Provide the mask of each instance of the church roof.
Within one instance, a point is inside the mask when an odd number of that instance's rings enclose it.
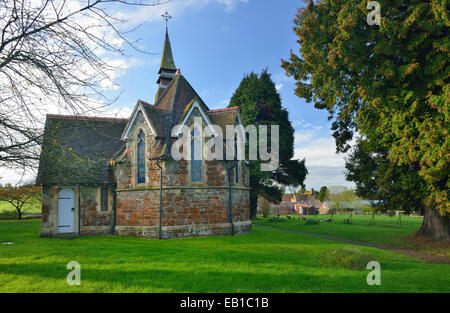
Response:
[[[125,142],[121,141],[121,135],[128,121],[127,119],[76,116],[58,115],[47,115],[44,132],[42,148],[36,183],[38,185],[85,185],[108,184],[115,183],[112,170],[109,164],[110,160],[117,151],[123,149]]]
[[[188,107],[194,99],[197,99],[205,111],[208,111],[209,109],[197,93],[185,78],[182,74],[174,76],[176,77],[173,80],[163,93],[155,104],[155,107],[162,110],[173,112],[174,116],[174,120],[176,123],[181,122],[182,118],[189,108]]]
[[[235,125],[238,113],[238,107],[236,106],[237,107],[232,107],[223,109],[213,110],[208,111],[207,113],[210,118],[212,123],[221,127],[224,137],[226,133],[226,125]]]
[[[155,128],[158,137],[166,137],[167,130],[167,126],[170,121],[170,112],[162,110],[142,100],[138,101],[143,104],[143,108],[145,109],[145,112],[151,123]]]

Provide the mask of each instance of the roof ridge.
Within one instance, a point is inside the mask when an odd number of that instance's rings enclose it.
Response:
[[[72,115],[68,115],[50,114],[46,114],[47,119],[48,118],[52,118],[71,119],[82,119],[95,120],[102,121],[100,120],[109,121],[127,121],[130,119],[126,118],[122,118],[104,117],[92,116]]]
[[[157,107],[153,104],[151,104],[143,100],[139,99],[137,100],[142,103],[144,105],[148,106],[150,108],[158,110],[162,112],[167,112],[167,111]]]
[[[192,86],[189,82],[184,76],[180,74],[179,76],[183,78],[183,79],[187,85],[194,93],[194,94],[198,99],[206,108],[208,110],[206,110],[208,113],[209,109],[209,108],[197,92]]]
[[[216,113],[226,111],[237,110],[238,108],[238,106],[233,107],[225,108],[212,110],[206,111],[209,113]]]

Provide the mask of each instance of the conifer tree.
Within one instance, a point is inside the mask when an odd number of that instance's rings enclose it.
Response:
[[[280,202],[283,190],[282,186],[302,186],[307,173],[304,160],[293,160],[294,152],[294,130],[289,120],[288,111],[282,107],[280,96],[277,91],[275,85],[266,69],[259,75],[253,72],[245,76],[233,95],[230,101],[230,107],[239,106],[244,126],[251,125],[279,125],[279,150],[280,158],[279,167],[276,171],[270,172],[265,172],[260,170],[260,161],[250,161],[250,185],[251,189],[250,196],[251,214],[253,218],[256,214],[258,194],[273,202]],[[268,135],[270,140],[270,128],[269,126]]]
[[[392,194],[396,192],[406,197],[408,193],[419,195],[424,218],[419,234],[446,240],[450,239],[450,216],[449,196],[450,184],[448,180],[450,141],[448,134],[450,127],[449,111],[450,107],[449,61],[449,12],[444,1],[379,1],[381,8],[381,25],[369,25],[366,18],[371,11],[366,8],[367,2],[358,0],[310,1],[306,8],[300,9],[294,21],[294,30],[299,38],[299,54],[291,53],[290,60],[282,62],[283,69],[296,80],[296,95],[314,103],[316,108],[328,110],[339,153],[350,149],[349,142],[357,131],[364,146],[364,153],[374,158],[373,170],[380,174],[372,183]],[[403,172],[402,177],[409,181],[402,185],[392,171]],[[382,168],[389,169],[388,173],[382,174]],[[389,178],[395,179],[397,183],[391,184]],[[403,188],[391,189],[391,185]],[[358,175],[352,177],[358,180]]]

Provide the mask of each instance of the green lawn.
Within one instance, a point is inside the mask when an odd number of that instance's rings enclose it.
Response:
[[[0,244],[0,292],[450,292],[450,266],[433,264],[387,251],[366,247],[357,247],[363,252],[371,254],[381,265],[381,286],[367,286],[366,279],[369,270],[362,271],[320,267],[317,256],[326,251],[350,245],[281,231],[254,227],[253,233],[232,237],[213,237],[191,238],[159,241],[127,237],[84,237],[73,240],[38,238],[39,220],[20,221],[0,221],[0,242],[11,241],[15,243],[10,245]],[[77,260],[81,265],[81,286],[68,286],[66,282],[66,263]]]
[[[327,216],[318,215],[317,220],[323,219],[319,224],[308,224],[304,221],[300,219],[290,220],[283,216],[279,220],[276,218],[258,218],[252,222],[258,224],[311,233],[337,237],[353,240],[379,244],[397,247],[409,248],[433,254],[450,256],[449,245],[435,243],[425,242],[421,240],[411,240],[412,235],[419,229],[421,224],[415,222],[411,223],[403,223],[401,227],[387,226],[391,224],[391,217],[385,216],[380,216],[376,217],[376,225],[372,226],[367,226],[371,216],[355,216],[353,224],[344,224],[343,221],[348,216],[334,216],[334,221],[330,223],[325,220],[329,217]],[[313,215],[306,218],[317,219]]]
[[[318,224],[313,224],[309,225],[299,219],[293,220],[289,220],[282,216],[279,220],[275,218],[259,218],[253,223],[264,225],[279,227],[287,229],[326,235],[339,237],[353,240],[390,245],[403,245],[407,236],[419,229],[420,225],[410,225],[399,227],[389,227],[385,226],[380,223],[373,226],[368,226],[360,223],[346,224],[343,223],[344,217],[335,217],[334,222],[330,223],[326,222],[327,216],[322,216],[318,215],[317,220],[324,220]],[[316,219],[313,215],[306,218]],[[390,217],[382,217],[386,218]]]
[[[17,212],[13,205],[9,203],[4,201],[0,201],[0,220],[3,219],[16,219],[17,217]],[[41,213],[41,202],[39,201],[35,201],[35,202],[28,204],[24,205],[22,212],[24,213],[23,216],[25,218],[29,216],[34,216]]]

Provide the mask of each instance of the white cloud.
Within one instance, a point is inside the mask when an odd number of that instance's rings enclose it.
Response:
[[[320,188],[321,186],[340,185],[353,186],[353,184],[346,181],[344,173],[345,169],[345,154],[337,154],[336,149],[335,140],[331,137],[324,137],[319,134],[315,126],[306,124],[309,129],[303,129],[295,132],[295,140],[294,159],[306,159],[306,164],[309,174],[308,174],[305,182],[308,188]]]
[[[281,83],[277,84],[276,83],[275,87],[277,91],[281,90],[281,89],[283,86],[283,84]]]
[[[315,138],[309,141],[307,141],[305,145],[299,143],[296,147],[294,151],[295,158],[306,158],[307,165],[316,166],[321,166],[325,165],[329,167],[339,167],[343,168],[345,164],[344,156],[340,154],[336,154],[336,149],[335,142],[333,138],[323,138]]]
[[[116,13],[116,16],[127,21],[122,27],[128,27],[138,25],[144,23],[148,23],[156,21],[161,21],[161,15],[167,11],[171,16],[176,17],[186,13],[189,9],[200,10],[207,5],[213,3],[218,3],[223,5],[226,12],[230,12],[234,10],[239,3],[246,3],[250,0],[175,0],[165,4],[147,7],[137,7],[134,9],[128,9]]]
[[[31,182],[34,183],[35,178],[37,174],[31,171],[25,171],[20,169],[16,169],[16,170],[8,168],[2,167],[0,167],[0,184],[5,185],[9,183],[9,184],[16,185],[22,185],[22,184]]]
[[[316,132],[311,130],[307,131],[299,131],[295,132],[294,138],[294,142],[295,146],[305,142],[309,142],[312,139],[317,136]]]
[[[217,2],[218,2],[225,5],[225,10],[227,11],[231,11],[235,8],[238,3],[246,3],[249,1],[247,0],[217,0]]]
[[[100,115],[100,116],[105,117],[124,118],[130,118],[131,115],[133,111],[135,104],[131,104],[131,105],[118,108],[111,108],[107,107]]]

